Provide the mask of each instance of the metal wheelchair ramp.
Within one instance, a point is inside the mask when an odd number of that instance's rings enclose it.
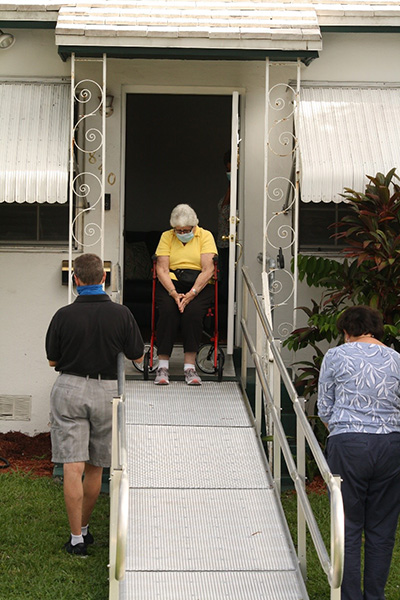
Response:
[[[280,503],[275,493],[267,462],[237,382],[206,382],[200,387],[190,387],[176,380],[168,386],[154,386],[153,382],[126,381],[126,429],[129,481],[129,520],[125,579],[120,582],[120,598],[127,600],[299,600],[308,598]]]

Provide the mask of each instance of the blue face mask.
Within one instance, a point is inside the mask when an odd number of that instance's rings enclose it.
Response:
[[[226,172],[226,175],[229,182],[231,181],[231,174],[230,172]]]
[[[191,241],[193,239],[194,235],[194,234],[192,231],[184,234],[182,234],[176,233],[177,238],[183,243],[187,243]]]

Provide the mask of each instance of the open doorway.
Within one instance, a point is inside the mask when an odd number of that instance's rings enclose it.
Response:
[[[189,203],[197,213],[200,226],[211,231],[216,239],[218,218],[217,203],[226,192],[227,184],[223,158],[231,143],[232,97],[228,95],[127,94],[126,107],[126,146],[125,211],[124,229],[125,241],[124,303],[132,310],[145,338],[148,339],[151,316],[151,260],[162,232],[170,228],[169,221],[171,211],[178,203]],[[226,306],[220,305],[220,328],[222,335],[226,326]]]

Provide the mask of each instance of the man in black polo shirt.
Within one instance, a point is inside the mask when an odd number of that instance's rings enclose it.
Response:
[[[53,463],[63,463],[64,485],[64,497],[71,530],[70,540],[64,546],[68,553],[81,556],[87,556],[87,545],[93,543],[93,537],[88,529],[89,519],[100,492],[103,467],[109,467],[111,463],[112,400],[117,394],[117,356],[121,351],[129,359],[139,363],[143,358],[143,341],[136,322],[128,308],[113,302],[103,289],[105,274],[101,259],[93,254],[83,254],[74,260],[74,276],[77,287],[78,296],[73,303],[58,310],[52,319],[46,335],[46,352],[50,366],[60,373],[51,392],[51,434]]]

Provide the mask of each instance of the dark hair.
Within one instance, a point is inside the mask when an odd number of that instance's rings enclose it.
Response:
[[[104,269],[102,260],[96,254],[83,254],[77,257],[74,261],[73,267],[74,269],[74,273],[80,280],[80,281],[86,285],[95,285],[101,283],[104,273]]]
[[[360,305],[351,307],[345,310],[338,319],[336,325],[340,333],[346,332],[353,337],[357,337],[368,333],[373,335],[376,339],[380,340],[384,334],[384,328],[382,316],[379,311],[367,306]]]

